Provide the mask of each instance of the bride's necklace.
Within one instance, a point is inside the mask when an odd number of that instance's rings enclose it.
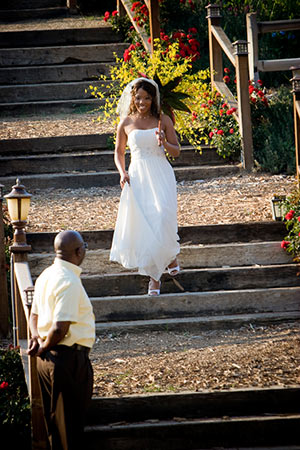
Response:
[[[151,114],[146,116],[142,116],[138,114],[136,114],[136,117],[139,119],[143,119],[144,120],[149,119],[153,116]]]

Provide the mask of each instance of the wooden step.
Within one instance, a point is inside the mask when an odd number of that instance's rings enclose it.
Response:
[[[184,292],[203,292],[221,290],[249,289],[283,287],[291,287],[300,286],[300,277],[297,276],[299,269],[296,264],[281,264],[277,265],[255,266],[220,268],[192,269],[183,270],[176,278],[184,290]],[[144,295],[147,291],[148,277],[142,276],[136,273],[122,273],[118,274],[109,274],[85,276],[82,279],[89,296],[94,297],[129,295]],[[180,290],[173,282],[172,277],[163,273],[161,293],[163,294],[180,292]]]
[[[300,386],[271,386],[273,387],[237,389],[213,391],[171,393],[167,393],[121,396],[123,397],[93,397],[87,416],[87,425],[107,425],[123,421],[128,423],[154,419],[161,420],[171,420],[175,417],[190,419],[197,417],[210,418],[221,417],[278,414],[291,413],[299,413],[300,391]]]
[[[17,85],[32,84],[55,83],[70,81],[84,81],[91,80],[91,84],[100,77],[100,75],[109,75],[109,65],[106,63],[87,63],[83,64],[51,65],[42,66],[12,67],[0,69],[0,85]]]
[[[22,181],[28,190],[32,189],[61,188],[70,188],[74,189],[81,188],[86,188],[95,186],[102,187],[119,185],[119,174],[116,170],[106,171],[105,170],[91,173],[76,173],[25,175],[22,176]],[[185,181],[199,180],[213,178],[240,173],[240,166],[227,164],[228,165],[206,166],[198,166],[176,167],[174,169],[176,178],[178,182]],[[0,183],[9,186],[15,183],[16,177],[9,176],[7,177],[0,177]]]
[[[120,57],[123,55],[124,50],[128,47],[128,43],[111,43],[107,44],[74,45],[62,46],[37,47],[27,48],[16,48],[12,49],[8,48],[0,48],[0,66],[5,67],[25,66],[29,65],[34,66],[56,64],[71,64],[89,62],[99,63],[100,62],[115,62],[115,54]]]
[[[91,150],[107,149],[107,145],[108,139],[112,137],[111,133],[79,135],[35,138],[19,139],[6,139],[0,140],[0,154],[1,156],[37,154],[62,152],[62,153],[78,151]]]
[[[204,330],[220,330],[237,329],[246,326],[250,326],[253,324],[257,326],[269,326],[273,324],[293,322],[300,320],[300,311],[292,312],[259,313],[249,314],[240,314],[211,316],[197,317],[176,318],[172,319],[168,318],[144,320],[120,321],[96,322],[96,331],[97,335],[112,333],[119,333],[153,331],[163,331],[197,332]]]
[[[105,94],[106,88],[102,85],[106,85],[112,83],[108,81],[89,80],[87,81],[68,82],[58,83],[26,84],[22,85],[0,86],[0,95],[2,99],[2,104],[17,102],[52,101],[66,100],[89,99],[94,99],[89,88],[91,84]]]
[[[84,152],[72,152],[56,154],[51,154],[15,156],[3,156],[1,159],[1,172],[2,176],[35,174],[44,173],[58,173],[77,171],[81,172],[94,171],[96,167],[99,170],[115,170],[114,155],[114,150],[88,150]],[[170,161],[171,165],[177,167],[183,167],[186,165],[197,165],[220,164],[225,161],[216,153],[214,149],[205,148],[201,155],[191,147],[182,148],[180,158]],[[130,155],[128,151],[126,154],[126,164],[129,165],[130,161]]]
[[[0,48],[6,48],[35,47],[38,42],[39,47],[46,46],[57,46],[77,44],[96,44],[103,43],[120,42],[121,38],[116,32],[112,31],[112,27],[100,27],[83,28],[38,30],[26,31],[4,31],[0,32]]]
[[[212,245],[181,245],[180,253],[178,257],[178,261],[182,269],[245,266],[256,265],[287,264],[292,262],[292,257],[285,251],[281,247],[281,242],[260,242],[256,243],[236,243]],[[108,274],[115,274],[129,271],[117,263],[111,263],[109,260],[110,249],[104,249],[100,248],[96,250],[88,250],[82,265],[83,275]],[[52,263],[55,256],[52,247],[48,253],[29,253],[28,258],[32,276],[35,277],[43,270]]]
[[[1,22],[17,22],[29,19],[43,19],[61,17],[63,16],[66,17],[68,16],[69,12],[68,8],[64,7],[50,7],[48,8],[21,9],[12,10],[14,9],[6,10],[8,9],[0,10],[0,17]]]
[[[217,316],[253,315],[264,313],[273,313],[279,315],[283,313],[298,313],[300,318],[300,286],[294,287],[258,289],[238,289],[229,291],[193,292],[160,295],[158,298],[145,295],[135,296],[102,297],[96,298],[91,297],[93,308],[97,323],[162,320],[167,319],[199,318],[200,319],[209,318],[213,319]]]
[[[90,450],[99,449],[99,443],[102,450],[151,450],[161,450],[204,449],[210,447],[232,446],[239,447],[248,445],[278,445],[297,444],[300,424],[300,414],[294,414],[272,415],[264,417],[258,416],[199,419],[195,418],[190,420],[182,421],[175,420],[152,422],[140,422],[129,424],[113,424],[101,426],[97,425],[87,427],[85,431],[85,443]]]
[[[48,114],[49,115],[57,113],[71,113],[78,114],[92,112],[98,110],[99,106],[104,104],[104,100],[92,99],[72,99],[74,100],[46,101],[24,102],[16,103],[18,102],[10,103],[0,103],[0,117],[19,117],[31,115],[35,115],[39,116]]]
[[[261,242],[265,243],[283,240],[282,237],[286,232],[285,222],[269,221],[271,222],[255,222],[243,223],[223,224],[203,225],[179,227],[178,232],[181,245],[219,245],[223,244]],[[81,231],[83,238],[88,244],[89,250],[110,249],[113,235],[113,230],[97,230],[93,231]],[[26,234],[28,243],[32,246],[32,251],[36,253],[39,252],[53,252],[53,244],[56,232],[48,232],[30,233]],[[8,185],[7,193],[10,192],[10,185]]]
[[[61,6],[65,6],[66,3],[65,0],[11,0],[8,2],[2,2],[1,7],[2,10],[12,10],[10,9],[16,10],[23,9],[48,8]]]

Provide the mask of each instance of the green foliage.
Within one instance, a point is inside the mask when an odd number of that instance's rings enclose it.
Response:
[[[281,246],[283,248],[294,257],[294,262],[300,262],[300,190],[296,188],[286,199],[282,204],[283,208],[283,212],[286,222],[286,227],[288,231],[288,235],[283,239]]]
[[[258,107],[253,109],[252,114],[254,152],[254,157],[262,169],[275,174],[282,173],[295,173],[295,158],[293,112],[293,100],[289,89],[283,86],[269,98],[269,108]]]
[[[25,450],[30,449],[30,405],[20,355],[18,348],[9,347],[8,349],[0,349],[0,418],[1,440],[8,443],[10,448],[21,448]]]

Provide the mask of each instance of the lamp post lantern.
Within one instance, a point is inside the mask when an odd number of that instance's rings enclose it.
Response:
[[[21,184],[19,179],[16,180],[16,185],[13,186],[11,192],[5,196],[12,225],[14,229],[13,245],[9,249],[14,253],[30,252],[31,246],[27,244],[26,237],[25,228],[29,211],[31,195],[26,191],[24,186]]]

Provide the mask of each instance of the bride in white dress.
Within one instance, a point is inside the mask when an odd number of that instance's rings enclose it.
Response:
[[[176,182],[173,170],[165,155],[165,149],[172,157],[179,157],[180,149],[172,121],[166,114],[159,115],[159,90],[157,84],[152,80],[144,78],[138,78],[127,85],[119,101],[118,110],[121,119],[117,131],[115,154],[115,163],[120,175],[120,183],[122,190],[110,255],[110,260],[118,262],[126,268],[138,268],[139,273],[150,277],[148,295],[160,295],[160,279],[163,272],[167,268],[171,277],[177,275],[180,269],[176,257],[180,250],[177,223],[177,203]],[[127,173],[125,166],[125,151],[128,143],[131,154],[131,162]]]

